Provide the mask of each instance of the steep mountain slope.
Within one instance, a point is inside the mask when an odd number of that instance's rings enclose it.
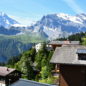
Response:
[[[22,31],[18,30],[18,28],[11,27],[10,29],[6,29],[5,27],[1,26],[0,27],[0,34],[7,35],[13,35],[17,34],[21,32]]]
[[[11,18],[6,14],[2,12],[0,12],[0,26],[3,26],[7,28],[11,26],[11,25],[18,24],[19,24],[17,21]]]
[[[4,39],[6,40],[2,39],[4,40],[0,40],[0,62],[7,62],[7,60],[14,56],[16,56],[20,54],[26,50],[30,49],[32,46],[32,44],[31,43],[27,44],[22,44],[24,43],[11,39]]]

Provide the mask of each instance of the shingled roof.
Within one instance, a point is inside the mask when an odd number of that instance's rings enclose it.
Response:
[[[11,68],[5,67],[0,66],[0,76],[5,76],[9,74],[14,71],[16,70]]]
[[[86,46],[76,45],[66,45],[68,46],[58,47],[57,47],[54,53],[50,62],[53,63],[66,64],[80,65],[86,65],[86,60],[80,60],[78,59],[78,55],[77,50],[83,49],[86,50]]]

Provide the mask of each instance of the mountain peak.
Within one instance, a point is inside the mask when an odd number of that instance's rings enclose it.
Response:
[[[19,24],[17,21],[9,17],[6,13],[2,12],[0,12],[0,26],[4,26],[5,28],[9,28],[11,26],[15,24]]]

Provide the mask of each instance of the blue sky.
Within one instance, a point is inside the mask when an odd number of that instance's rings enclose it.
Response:
[[[1,0],[0,3],[0,11],[3,12],[4,12],[10,16],[17,20],[21,23],[25,24],[29,24],[30,22],[39,20],[44,15],[58,13],[66,13],[71,15],[75,15],[76,14],[85,12],[86,10],[85,3],[86,5],[86,0]]]

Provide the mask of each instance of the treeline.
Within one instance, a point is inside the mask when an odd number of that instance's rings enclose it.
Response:
[[[76,41],[80,41],[81,44],[83,42],[83,38],[85,38],[86,36],[86,32],[80,32],[82,33],[77,33],[69,36],[66,38],[62,38],[56,39],[61,41],[65,40]]]
[[[36,52],[35,48],[33,48],[21,54],[20,56],[12,58],[13,59],[10,59],[6,65],[6,66],[14,68],[22,72],[23,73],[22,78],[29,79],[30,80],[34,80],[40,82],[52,84],[53,83],[55,79],[52,75],[51,71],[53,70],[51,69],[55,69],[54,68],[53,64],[50,64],[50,60],[52,56],[53,52],[54,51],[48,51],[46,47],[46,44],[43,44],[38,52]]]

